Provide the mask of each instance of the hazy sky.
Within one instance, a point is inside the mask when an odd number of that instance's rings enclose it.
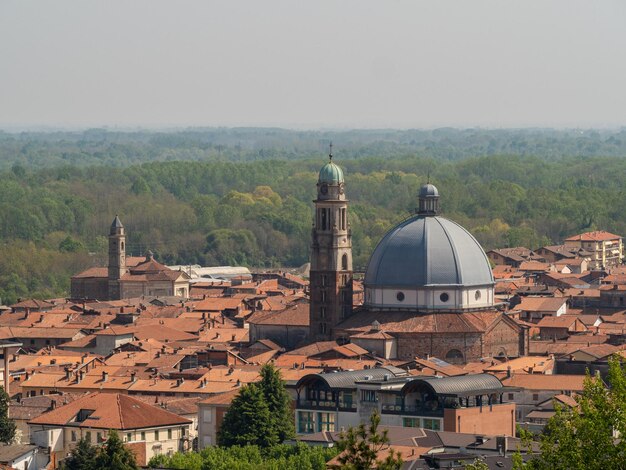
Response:
[[[354,127],[521,126],[600,127],[626,125],[626,2],[622,0],[549,1],[420,0],[311,0],[195,1],[173,0],[40,0],[0,0],[0,127],[20,125],[75,126],[213,126]]]

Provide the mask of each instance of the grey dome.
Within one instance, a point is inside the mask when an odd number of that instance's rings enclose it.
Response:
[[[386,234],[374,251],[370,259],[365,276],[365,287],[414,287],[444,285],[478,286],[483,285],[493,285],[494,281],[490,264],[484,250],[472,235],[458,224],[442,217],[417,215],[401,223]]]
[[[427,183],[421,187],[419,193],[419,197],[438,197],[439,193],[437,189],[433,184]]]

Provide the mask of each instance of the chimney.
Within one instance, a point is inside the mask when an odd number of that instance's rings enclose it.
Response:
[[[511,378],[512,376],[512,371],[511,366],[507,366],[507,378]]]
[[[77,382],[75,383],[80,383],[83,379],[84,375],[84,371],[80,370],[77,376]]]
[[[236,383],[236,386],[239,387],[241,386],[241,381],[239,378]]]
[[[233,343],[236,339],[236,335],[234,334],[232,334],[231,339],[231,340]]]
[[[229,365],[228,374],[228,375],[232,374],[234,371],[234,367],[232,364],[230,367]]]
[[[101,380],[102,382],[106,382],[108,378],[108,372],[104,371],[102,373],[102,380]]]
[[[68,367],[67,367],[64,369],[65,373],[65,379],[69,381],[71,377],[71,369]]]
[[[137,382],[136,381],[136,372],[134,371],[132,371],[130,375],[131,381],[133,383]]]

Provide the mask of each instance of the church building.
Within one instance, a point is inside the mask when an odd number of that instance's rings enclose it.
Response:
[[[173,270],[155,260],[152,252],[148,251],[145,257],[126,257],[126,238],[125,229],[117,215],[111,224],[109,236],[108,266],[90,268],[76,275],[71,278],[71,299],[112,300],[144,296],[179,296],[185,298],[189,297],[189,277],[185,272]]]
[[[369,261],[364,280],[365,297],[363,306],[354,309],[346,303],[352,293],[351,236],[348,220],[348,202],[344,193],[344,179],[342,171],[334,162],[330,161],[321,169],[318,182],[318,197],[314,202],[316,211],[311,252],[311,278],[310,339],[314,341],[331,338],[360,345],[388,359],[411,359],[415,357],[435,356],[452,363],[464,363],[486,357],[518,357],[526,354],[528,341],[527,330],[497,309],[494,298],[494,280],[488,258],[477,240],[460,225],[439,215],[439,192],[433,184],[425,184],[419,191],[419,207],[414,214],[389,231],[378,244]]]

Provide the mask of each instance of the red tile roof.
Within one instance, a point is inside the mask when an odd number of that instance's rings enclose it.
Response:
[[[605,231],[592,231],[572,236],[566,239],[566,241],[601,241],[618,240],[622,237]]]
[[[90,428],[124,430],[190,424],[191,421],[161,408],[150,405],[127,395],[116,393],[91,393],[87,395],[61,407],[44,414],[30,421],[31,424],[62,426],[71,425]],[[76,423],[75,419],[81,410],[94,410],[83,422]]]

